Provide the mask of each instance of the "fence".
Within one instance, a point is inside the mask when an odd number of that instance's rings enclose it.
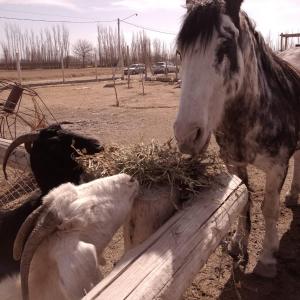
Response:
[[[281,41],[280,42],[280,51],[282,51],[287,50],[288,46],[288,39],[293,38],[298,38],[299,40],[300,36],[300,33],[289,34],[285,34],[281,33],[280,36]],[[299,46],[298,43],[297,45]]]

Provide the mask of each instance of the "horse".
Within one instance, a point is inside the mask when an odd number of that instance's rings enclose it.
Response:
[[[182,58],[182,87],[178,111],[174,125],[174,134],[181,152],[192,155],[199,155],[206,147],[213,132],[220,147],[220,154],[229,170],[243,179],[248,185],[247,165],[252,164],[266,173],[266,183],[262,211],[265,221],[265,229],[263,247],[254,270],[260,276],[272,278],[277,274],[276,253],[279,247],[279,241],[277,228],[280,194],[287,172],[289,160],[294,155],[294,172],[291,188],[285,199],[286,206],[296,206],[300,189],[300,120],[300,75],[290,64],[275,54],[265,42],[261,34],[257,32],[253,23],[241,7],[243,0],[186,0],[187,11],[177,38],[177,46]],[[229,252],[234,258],[244,255],[244,267],[248,260],[247,246],[250,228],[250,199],[248,204],[239,216],[237,229],[229,246]]]
[[[278,55],[282,58],[287,61],[291,64],[300,72],[300,44],[299,46],[291,48],[288,49],[282,52],[279,52]]]

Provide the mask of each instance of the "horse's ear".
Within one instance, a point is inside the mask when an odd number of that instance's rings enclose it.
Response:
[[[240,25],[239,18],[239,14],[243,0],[225,0],[226,6],[226,13],[230,16],[234,23],[237,28],[239,28],[239,23]]]
[[[188,11],[190,11],[197,1],[198,0],[186,0],[186,6]]]

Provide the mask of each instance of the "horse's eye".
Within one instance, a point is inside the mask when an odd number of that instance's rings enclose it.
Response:
[[[219,64],[224,61],[223,60],[225,56],[228,56],[231,51],[231,50],[234,46],[234,42],[231,40],[226,38],[226,39],[223,40],[217,49],[216,53],[217,59],[217,63]]]
[[[227,48],[230,47],[234,46],[235,44],[235,43],[234,39],[228,38],[224,39],[222,42],[222,46]]]
[[[229,64],[231,73],[237,72],[239,67],[238,65],[237,52],[237,44],[235,40],[230,38],[225,38],[219,45],[217,49],[216,50],[216,66],[217,66],[224,62],[224,58],[227,57]]]

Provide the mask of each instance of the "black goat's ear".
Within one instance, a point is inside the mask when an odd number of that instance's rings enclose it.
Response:
[[[239,14],[243,0],[225,0],[226,6],[226,14],[228,14],[230,16],[234,23],[237,28],[239,28],[240,23]]]

